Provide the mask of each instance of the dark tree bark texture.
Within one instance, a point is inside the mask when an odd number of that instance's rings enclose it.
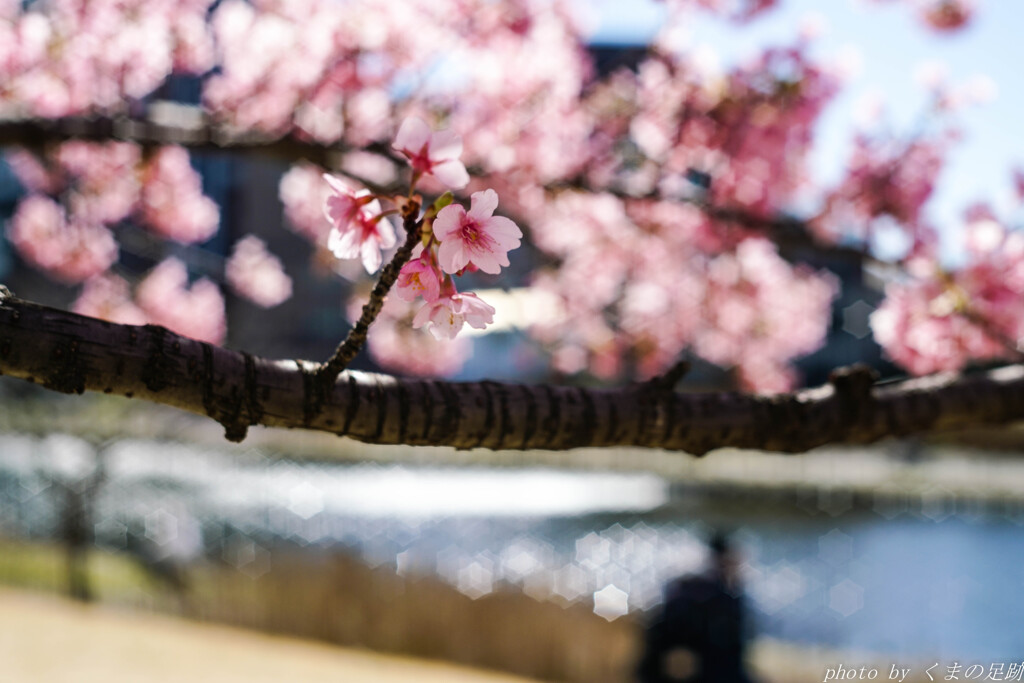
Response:
[[[731,393],[675,393],[664,378],[615,389],[408,379],[356,371],[343,371],[328,392],[317,381],[320,364],[301,360],[270,360],[192,340],[157,326],[119,325],[0,295],[0,372],[67,393],[95,391],[149,400],[208,416],[224,426],[227,439],[240,441],[251,424],[325,431],[371,443],[450,446],[461,448],[565,450],[580,447],[642,446],[702,454],[722,446],[800,452],[829,443],[862,443],[919,432],[1003,423],[1024,418],[1024,366],[1013,365],[974,375],[947,374],[877,386],[869,370],[855,369],[837,372],[828,385],[773,397]]]

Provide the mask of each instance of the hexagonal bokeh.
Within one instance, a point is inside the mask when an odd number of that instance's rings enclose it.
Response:
[[[439,651],[514,629],[541,638],[561,660],[584,663],[639,647],[643,624],[652,623],[681,584],[729,575],[725,595],[740,597],[757,643],[785,643],[790,648],[819,647],[885,652],[901,647],[924,652],[940,638],[971,653],[1016,651],[1013,639],[1024,556],[1017,556],[1023,503],[1014,492],[1024,490],[1024,469],[1008,458],[957,486],[960,470],[944,465],[930,474],[928,448],[919,448],[911,466],[901,459],[880,465],[878,453],[852,451],[772,460],[771,486],[744,487],[747,459],[716,454],[700,462],[703,478],[722,474],[724,481],[679,484],[638,507],[636,494],[616,500],[609,495],[637,484],[628,473],[604,473],[590,500],[589,472],[500,469],[361,465],[290,460],[261,449],[258,459],[138,442],[113,442],[106,447],[107,477],[99,487],[74,489],[31,466],[32,441],[6,459],[0,447],[0,506],[4,536],[28,539],[88,539],[103,551],[102,573],[124,561],[115,576],[138,576],[144,582],[121,593],[97,572],[97,588],[129,604],[186,612],[194,595],[204,595],[201,609],[229,621],[400,651],[416,631]],[[480,511],[444,502],[445,492],[463,487],[471,474],[473,483],[499,493],[506,507],[498,511],[488,496],[479,496]],[[562,498],[556,514],[538,514],[537,491]],[[15,575],[14,551],[0,552],[0,581]],[[399,514],[381,507],[397,481],[403,497]],[[583,506],[575,515],[563,511],[572,496]],[[570,642],[574,634],[586,634],[587,652]],[[708,543],[719,530],[726,533],[716,551]],[[483,653],[502,650],[492,642],[478,646]],[[417,488],[436,488],[419,501]],[[841,477],[839,461],[855,474]],[[457,630],[459,644],[444,643]],[[63,562],[52,574],[63,580]],[[874,491],[857,488],[881,481]],[[459,482],[447,489],[448,473]]]
[[[838,529],[833,529],[819,538],[819,557],[832,566],[839,567],[848,563],[853,557],[853,539]]]
[[[178,534],[178,519],[174,514],[161,507],[145,516],[145,537],[157,545],[162,546],[174,541]]]
[[[304,520],[307,520],[323,511],[324,507],[324,493],[308,482],[304,481],[291,488],[288,494],[289,498],[288,509]]]
[[[859,300],[843,309],[843,322],[842,327],[843,331],[858,339],[862,339],[871,334],[870,321],[870,315],[875,309],[874,307],[862,300]]]
[[[595,614],[609,621],[611,621],[628,613],[629,611],[628,601],[629,597],[628,593],[620,589],[613,584],[609,584],[603,588],[593,593],[594,606],[593,610]]]
[[[829,590],[828,603],[829,608],[843,617],[848,617],[862,609],[864,605],[864,588],[850,579],[844,579]]]
[[[470,597],[475,599],[492,592],[494,588],[494,580],[493,563],[486,559],[478,558],[463,566],[459,571],[456,585],[459,591]]]
[[[919,495],[921,503],[918,514],[935,522],[940,522],[956,513],[956,495],[950,491],[938,486],[927,489]]]

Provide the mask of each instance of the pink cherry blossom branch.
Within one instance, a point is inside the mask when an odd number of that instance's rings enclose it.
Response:
[[[400,270],[409,260],[415,247],[420,241],[423,221],[416,218],[419,208],[418,203],[412,203],[406,206],[403,222],[407,234],[405,243],[399,248],[389,263],[384,267],[367,303],[363,307],[361,315],[344,340],[337,348],[331,358],[320,366],[317,372],[318,381],[324,386],[328,387],[333,384],[338,376],[357,355],[365,343],[369,328],[380,313],[385,299],[398,277]]]
[[[194,116],[181,115],[178,122],[122,117],[69,117],[53,119],[0,120],[0,146],[18,146],[41,152],[53,143],[71,140],[82,140],[100,142],[114,140],[132,142],[146,148],[168,145],[177,145],[199,151],[228,151],[290,161],[306,160],[324,168],[337,167],[338,155],[351,149],[342,142],[329,145],[299,138],[291,133],[275,137],[260,133],[241,133],[208,121],[196,107]],[[814,239],[806,221],[795,218],[762,217],[740,209],[715,206],[696,198],[672,198],[676,201],[694,204],[713,219],[765,232],[769,238],[788,243],[824,248],[831,248]],[[365,149],[393,161],[397,167],[405,164],[404,158],[385,143],[373,143]],[[365,178],[345,173],[377,194],[391,196],[400,186],[384,187]],[[556,183],[556,187],[590,189],[589,185],[583,178]],[[636,197],[612,188],[605,188],[612,195],[635,199],[661,199],[660,194]],[[201,124],[189,125],[186,121],[201,119]],[[470,168],[472,175],[481,176],[479,169]]]
[[[33,119],[0,121],[0,146],[14,143],[40,152],[53,143],[71,139],[132,141],[148,149],[167,144],[177,144],[194,149],[223,150],[274,157],[288,160],[307,159],[324,166],[336,165],[338,155],[348,149],[343,143],[329,146],[299,138],[292,134],[276,137],[260,134],[241,134],[211,122],[201,115],[182,116],[177,120],[156,120],[121,117],[71,117],[51,120]],[[672,200],[692,203],[713,220],[726,224],[733,224],[762,233],[781,247],[806,248],[827,252],[841,252],[850,257],[867,262],[874,260],[866,249],[830,244],[817,237],[809,226],[813,220],[787,217],[767,217],[739,208],[714,205],[699,197],[673,197]],[[993,322],[973,309],[959,312],[965,319],[1006,350],[1009,357],[1020,358],[1023,354],[1012,338],[998,329]],[[374,143],[368,148],[399,165],[405,161],[391,147],[381,143]],[[343,367],[358,352],[365,340],[365,331],[362,340],[353,339],[346,352],[352,356],[346,361],[334,360],[332,368]],[[577,178],[556,184],[556,187],[589,188],[586,178]],[[395,187],[383,188],[363,178],[355,178],[375,193],[391,194]],[[611,187],[610,193],[626,198],[643,199],[667,199],[658,192],[638,198]]]

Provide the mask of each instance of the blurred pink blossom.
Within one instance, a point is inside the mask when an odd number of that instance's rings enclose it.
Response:
[[[21,201],[9,225],[8,235],[20,255],[35,266],[59,280],[70,283],[78,283],[105,271],[118,259],[118,247],[110,231],[100,225],[77,220],[68,222],[61,207],[49,198],[38,195],[30,195]]]
[[[957,312],[956,296],[935,279],[906,285],[891,285],[886,288],[886,300],[869,318],[875,338],[891,359],[915,375],[960,369],[970,358],[990,358],[1000,356],[1003,349],[979,328]]]
[[[169,258],[157,265],[136,288],[136,301],[151,323],[164,326],[177,333],[214,344],[222,343],[226,333],[225,307],[223,297],[218,287],[208,279],[200,279],[189,286],[186,265],[175,258]]]
[[[928,26],[940,32],[951,32],[962,28],[967,25],[973,16],[975,10],[973,0],[919,0],[919,9],[921,17]]]
[[[190,165],[188,151],[175,145],[160,148],[149,162],[145,172],[141,196],[141,210],[142,218],[154,232],[161,236],[187,244],[204,242],[215,234],[219,226],[219,210],[216,204],[202,193],[202,178]]]
[[[920,138],[903,143],[884,140],[873,140],[860,135],[855,141],[855,147],[847,168],[847,174],[841,185],[827,198],[826,209],[815,225],[825,226],[829,234],[839,234],[859,227],[868,238],[874,219],[887,215],[905,228],[915,241],[921,237],[922,215],[925,203],[931,196],[943,165],[947,146],[946,141]]]
[[[197,74],[203,74],[215,66],[215,53],[212,33],[203,13],[177,12],[172,26],[174,70],[182,72]],[[190,3],[199,6],[209,4],[207,0]]]
[[[472,354],[472,341],[464,337],[438,340],[413,329],[411,323],[414,315],[412,305],[396,297],[387,297],[381,312],[368,334],[368,346],[370,354],[377,363],[392,371],[424,377],[442,377],[452,375],[459,371]],[[350,306],[350,318],[354,320],[358,317],[365,302],[361,297],[354,297]]]
[[[79,141],[70,141],[58,146],[55,156],[56,164],[62,172],[58,177],[62,188],[70,188],[68,203],[72,216],[92,222],[111,224],[119,222],[130,215],[138,199],[138,166],[141,156],[138,146],[128,143],[94,143]]]
[[[393,147],[408,158],[413,169],[415,178],[425,175],[432,175],[444,185],[452,189],[461,189],[469,183],[469,177],[464,165],[459,159],[462,152],[462,142],[460,137],[450,130],[432,132],[429,126],[420,118],[410,117],[404,120],[395,138]]]
[[[226,264],[226,280],[230,287],[238,294],[265,308],[273,307],[287,300],[292,295],[292,280],[285,274],[280,260],[268,252],[265,243],[255,235],[250,235],[236,242],[232,253]]]
[[[279,187],[279,195],[284,207],[284,212],[290,228],[314,244],[320,246],[326,246],[331,224],[324,221],[324,207],[332,193],[331,187],[322,181],[322,171],[309,164],[296,164],[282,177]]]
[[[145,313],[132,302],[128,283],[122,278],[110,272],[90,278],[86,281],[82,291],[72,306],[72,310],[76,313],[121,324],[136,325],[146,324],[147,320]]]
[[[914,374],[960,369],[971,361],[1008,357],[1016,354],[1024,339],[1024,308],[1019,305],[1024,296],[1024,234],[1006,229],[989,206],[977,203],[965,212],[967,264],[952,272],[943,271],[933,254],[920,256],[914,266],[915,281],[887,285],[885,300],[871,317],[871,325],[876,339],[888,356]]]
[[[205,36],[206,13],[211,0],[127,2],[87,2],[83,0],[63,0],[55,3],[32,3],[30,10],[11,15],[0,31],[0,71],[6,96],[31,115],[56,117],[77,114],[90,110],[109,111],[124,108],[126,101],[141,99],[157,88],[176,66],[200,70],[209,64],[209,37]]]
[[[5,159],[20,183],[27,191],[51,194],[57,191],[59,181],[55,176],[40,160],[36,155],[22,148],[12,148],[4,151]]]
[[[1024,169],[1018,167],[1012,170],[1012,179],[1015,199],[1016,199],[1018,203],[1024,203]]]

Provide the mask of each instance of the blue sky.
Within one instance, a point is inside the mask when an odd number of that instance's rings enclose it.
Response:
[[[922,63],[939,60],[947,66],[949,83],[959,84],[977,75],[989,76],[997,85],[996,97],[986,104],[972,106],[955,115],[964,138],[953,147],[929,208],[928,217],[946,234],[946,256],[956,259],[956,232],[964,207],[979,199],[991,200],[1004,217],[1012,217],[1014,205],[1010,171],[1015,166],[1024,167],[1024,131],[1020,130],[1024,108],[1024,78],[1021,73],[1024,2],[980,0],[977,15],[966,29],[946,36],[927,29],[915,18],[910,2],[878,3],[865,0],[782,0],[781,7],[742,28],[700,16],[690,29],[688,40],[694,47],[705,46],[718,53],[724,66],[755,52],[760,46],[791,43],[803,19],[813,14],[824,20],[824,30],[814,43],[816,57],[829,58],[855,54],[860,67],[826,111],[819,128],[812,166],[816,176],[828,182],[840,178],[854,130],[858,105],[874,93],[884,102],[884,121],[893,132],[912,132],[928,101],[927,92],[914,75]],[[650,0],[602,0],[594,4],[596,11],[595,42],[646,43],[664,17],[664,6]]]

